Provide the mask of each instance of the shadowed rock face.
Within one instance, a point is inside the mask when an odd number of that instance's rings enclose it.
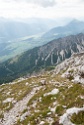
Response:
[[[12,80],[15,76],[15,78],[21,76],[19,75],[23,75],[29,72],[34,72],[32,71],[37,70],[42,67],[48,67],[46,66],[56,65],[60,63],[64,60],[70,57],[71,57],[71,55],[75,53],[79,53],[84,51],[84,34],[81,33],[77,35],[72,35],[62,38],[57,39],[52,41],[47,44],[40,47],[37,47],[26,52],[16,58],[11,59],[0,65],[0,78],[4,79],[3,78],[5,77],[4,83],[6,79],[6,76],[9,81]]]

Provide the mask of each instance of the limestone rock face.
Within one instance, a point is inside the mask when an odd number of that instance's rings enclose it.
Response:
[[[62,73],[62,77],[65,77],[69,79],[73,82],[77,83],[81,83],[84,84],[84,53],[79,53],[81,54],[75,54],[70,58],[66,60],[56,67],[54,71],[56,74],[60,72],[61,71],[65,71]]]

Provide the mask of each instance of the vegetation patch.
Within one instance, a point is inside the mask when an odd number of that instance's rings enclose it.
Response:
[[[63,114],[64,110],[63,106],[61,105],[59,105],[58,107],[57,105],[56,112],[58,115],[59,116],[61,116]]]
[[[78,114],[74,113],[71,118],[72,123],[73,123],[77,125],[84,125],[84,111],[80,111]]]

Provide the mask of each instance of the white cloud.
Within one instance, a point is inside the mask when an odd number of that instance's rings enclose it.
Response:
[[[29,3],[33,3],[41,6],[44,7],[54,6],[56,4],[56,0],[24,0]]]
[[[0,1],[9,2],[13,1],[21,3],[22,2],[31,3],[39,5],[43,7],[55,6],[54,5],[56,4],[56,0],[0,0]]]
[[[78,19],[84,17],[84,5],[83,0],[0,0],[0,16],[4,17],[17,18],[22,18],[33,17],[50,18],[57,18],[61,17],[78,18]]]

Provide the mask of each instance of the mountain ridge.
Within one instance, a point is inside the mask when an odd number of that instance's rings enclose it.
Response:
[[[79,53],[83,51],[84,51],[84,34],[82,33],[81,33],[77,35],[72,35],[62,38],[57,39],[50,42],[45,45],[41,46],[42,47],[37,47],[33,49],[27,51],[22,54],[23,55],[18,56],[15,58],[9,60],[0,65],[0,77],[3,78],[5,77],[4,82],[8,79],[11,80],[15,78],[19,77],[28,73],[30,73],[36,70],[38,71],[39,69],[44,68],[51,66],[52,66],[56,65],[60,63],[67,58],[71,57],[71,55],[75,53]]]
[[[83,29],[84,25],[84,22],[82,21],[80,21],[75,19],[73,20],[66,25],[64,26],[59,27],[61,26],[53,28],[49,31],[44,34],[43,37],[48,38],[48,37],[57,38],[66,36],[74,34],[72,35],[75,35],[81,32],[84,33],[84,27]]]

